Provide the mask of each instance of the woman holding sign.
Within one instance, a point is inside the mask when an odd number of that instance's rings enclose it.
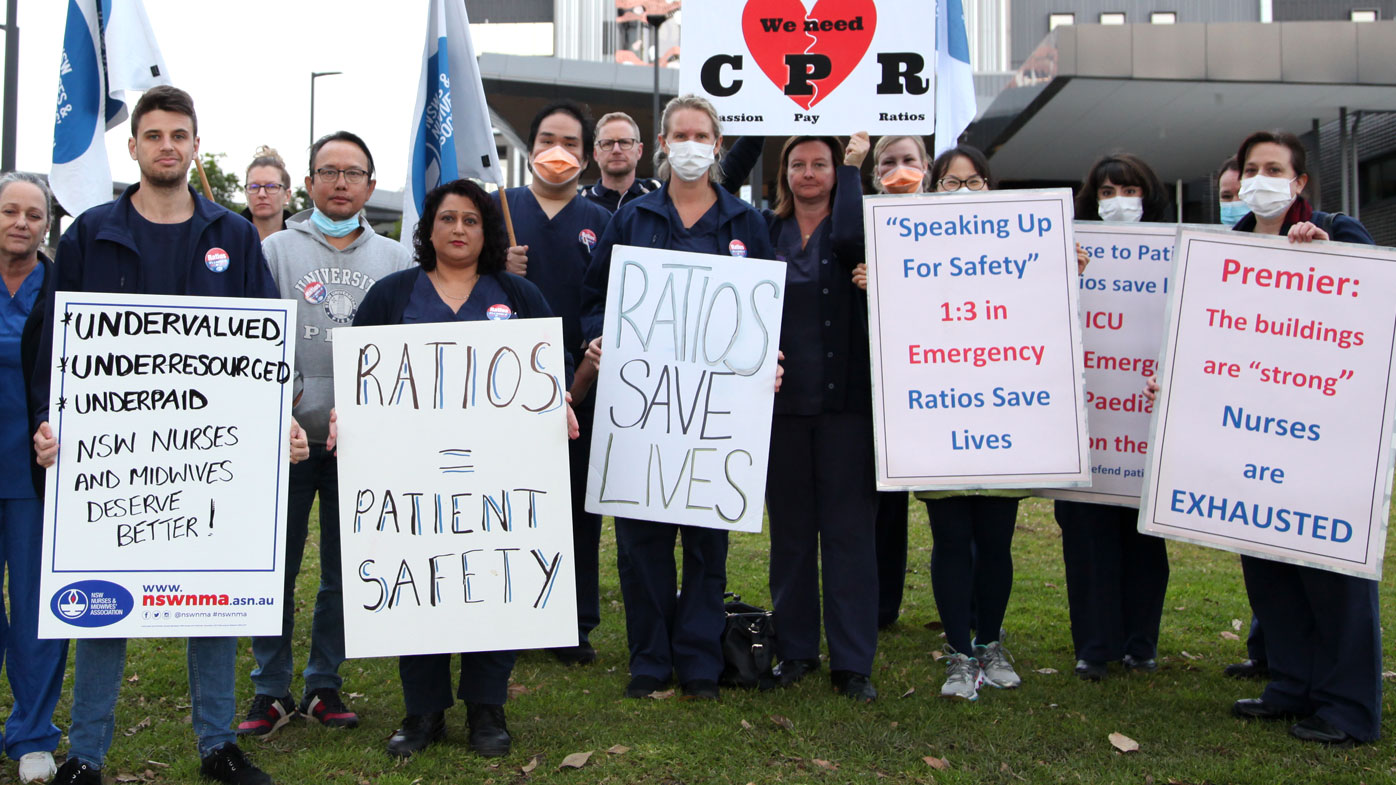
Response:
[[[14,701],[4,733],[4,752],[9,759],[18,761],[20,782],[45,781],[57,773],[52,754],[62,735],[51,719],[60,695],[67,658],[67,640],[38,640],[38,620],[42,532],[44,472],[33,460],[29,436],[34,430],[26,414],[29,410],[26,393],[37,350],[45,303],[52,297],[54,263],[38,250],[50,225],[52,197],[45,181],[36,175],[14,172],[0,176],[0,275],[4,281],[7,296],[0,300],[0,570],[8,568],[9,621],[4,623],[4,608],[0,605],[0,659],[5,662]]]
[[[1137,532],[1138,508],[1057,500],[1054,515],[1061,528],[1076,676],[1094,682],[1107,676],[1107,662],[1120,661],[1127,670],[1149,672],[1157,670],[1157,644],[1169,573],[1165,540]],[[1139,158],[1124,152],[1101,157],[1091,168],[1076,199],[1075,211],[1077,219],[1127,222],[1172,220],[1172,209],[1165,189],[1155,172]]]
[[[728,536],[727,530],[616,517],[615,521],[620,582],[625,609],[631,676],[625,695],[641,699],[667,685],[676,676],[687,698],[716,699],[724,661],[720,639],[725,625],[724,598]],[[670,100],[662,114],[656,154],[657,174],[664,185],[658,190],[623,204],[610,221],[597,247],[584,284],[582,328],[590,344],[588,358],[599,361],[613,246],[622,245],[766,259],[775,258],[764,219],[752,208],[719,187],[722,137],[718,114],[710,102],[689,94]],[[676,591],[675,536],[682,537],[682,593]]]
[[[538,288],[525,279],[505,271],[507,242],[499,206],[478,185],[463,179],[441,185],[427,194],[413,241],[418,266],[383,277],[367,293],[355,317],[355,326],[552,317],[552,312]],[[399,669],[407,716],[386,744],[388,753],[405,758],[445,737],[444,711],[455,703],[451,691],[450,654],[400,656]],[[460,654],[460,681],[456,696],[466,703],[470,747],[485,758],[507,755],[511,744],[504,711],[508,682],[517,655],[511,651],[485,651]],[[333,413],[327,448],[332,450],[339,434]],[[568,406],[569,436],[576,439],[578,426]]]
[[[1260,698],[1238,700],[1231,709],[1235,716],[1248,719],[1298,719],[1289,732],[1298,739],[1333,745],[1373,742],[1379,736],[1382,704],[1382,656],[1377,582],[1319,569],[1242,555],[1241,561],[1251,607],[1264,630],[1270,680]],[[1235,224],[1234,231],[1287,236],[1292,243],[1322,240],[1374,244],[1363,224],[1345,215],[1317,212],[1301,194],[1309,181],[1305,149],[1296,136],[1286,132],[1257,132],[1244,139],[1236,156],[1241,165],[1241,198],[1252,211]]]

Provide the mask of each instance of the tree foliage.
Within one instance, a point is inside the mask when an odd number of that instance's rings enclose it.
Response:
[[[201,159],[215,202],[235,212],[239,212],[246,206],[242,195],[241,178],[234,172],[225,172],[219,164],[219,159],[224,158],[225,154],[203,153]],[[199,193],[204,194],[197,167],[191,167],[189,174],[190,185]]]

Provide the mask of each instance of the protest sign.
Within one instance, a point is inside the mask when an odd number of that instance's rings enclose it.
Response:
[[[719,112],[725,133],[735,135],[844,134],[865,130],[873,134],[930,134],[934,132],[935,96],[934,6],[921,0],[709,0],[684,8],[683,40],[684,64],[680,73],[680,94],[697,94],[711,100]]]
[[[877,480],[879,489],[1025,488],[1081,485],[1090,480],[1082,382],[1083,361],[1077,312],[1077,266],[1073,239],[1071,192],[1067,189],[1046,190],[865,197],[864,217],[868,243],[870,332],[873,379]]]
[[[1396,251],[1372,246],[1318,242],[1296,245],[1283,238],[1185,227],[1179,235],[1157,402],[1139,528],[1143,532],[1265,558],[1374,579],[1380,578],[1392,478],[1392,427],[1396,398],[1392,372],[1396,343]]]
[[[751,532],[761,530],[775,379],[784,293],[785,263],[623,246],[613,248],[588,476],[587,511],[636,519]]]
[[[575,589],[561,321],[555,318],[338,328],[333,339],[346,654],[362,657],[558,647],[577,644]]]
[[[1129,506],[1139,505],[1152,408],[1144,393],[1148,378],[1155,374],[1162,341],[1166,300],[1177,228],[1175,224],[1075,222],[1075,238],[1091,258],[1088,268],[1079,278],[1087,416],[1090,436],[1091,483],[1089,487],[1041,490],[1038,494],[1049,498]]]
[[[292,398],[294,303],[278,300],[57,292],[55,304],[50,421],[61,448],[46,481],[39,634],[44,638],[96,638],[276,635],[282,627],[285,500]]]

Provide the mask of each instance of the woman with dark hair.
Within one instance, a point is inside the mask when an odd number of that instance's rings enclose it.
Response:
[[[1270,680],[1260,698],[1236,700],[1231,712],[1244,719],[1296,719],[1289,732],[1299,739],[1333,745],[1373,742],[1380,734],[1382,699],[1382,654],[1377,582],[1320,569],[1242,555],[1241,562],[1251,607],[1264,632]],[[1302,194],[1308,182],[1307,153],[1297,137],[1289,132],[1261,132],[1253,133],[1243,141],[1235,158],[1241,166],[1240,197],[1252,211],[1237,222],[1234,231],[1287,236],[1291,242],[1334,241],[1374,244],[1363,224],[1345,215],[1315,211]]]
[[[1157,670],[1157,644],[1169,573],[1165,540],[1137,531],[1138,508],[1059,500],[1055,502],[1055,517],[1061,529],[1071,628],[1076,659],[1075,674],[1086,681],[1097,681],[1107,676],[1107,662],[1120,661],[1127,670],[1149,672]],[[1093,164],[1076,199],[1076,219],[1127,222],[1172,220],[1172,208],[1160,179],[1145,162],[1125,152],[1104,156]]]
[[[781,687],[791,685],[820,668],[821,578],[823,587],[823,625],[828,644],[833,689],[857,701],[872,701],[878,695],[870,680],[877,643],[877,596],[865,588],[876,579],[875,531],[877,505],[870,395],[866,299],[850,280],[851,269],[863,260],[863,233],[859,168],[870,147],[866,133],[859,133],[845,145],[833,136],[791,136],[782,146],[774,210],[764,213],[777,258],[788,263],[781,336],[785,375],[775,400],[766,494],[771,538],[769,577],[774,609],[780,620],[775,674]]]
[[[534,318],[554,316],[539,289],[527,280],[504,270],[507,242],[499,206],[481,187],[463,179],[441,185],[428,193],[413,237],[416,267],[390,274],[371,286],[354,319],[355,326]],[[400,656],[399,669],[407,716],[387,744],[388,753],[405,758],[445,737],[444,711],[455,703],[451,693],[450,654]],[[517,655],[510,651],[460,653],[460,679],[457,696],[466,703],[470,747],[485,758],[507,755],[511,744],[504,712],[508,682]],[[577,438],[577,422],[568,406],[569,438]],[[338,435],[334,415],[327,448],[332,450]]]

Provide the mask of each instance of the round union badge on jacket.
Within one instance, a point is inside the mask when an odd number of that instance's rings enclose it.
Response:
[[[731,256],[742,258],[747,256],[747,249],[744,243],[738,239],[732,239],[729,244],[729,252]]]
[[[594,250],[597,240],[597,236],[590,228],[583,228],[578,236],[578,241],[587,247],[588,251]]]
[[[496,304],[489,306],[486,312],[487,319],[492,320],[506,320],[512,317],[512,310],[507,304]]]
[[[205,264],[208,269],[215,273],[222,273],[228,269],[230,262],[230,258],[228,254],[224,249],[217,247],[213,247],[205,253]]]
[[[319,304],[325,301],[328,296],[328,289],[324,284],[318,281],[311,281],[303,288],[303,297],[308,303],[315,304]]]

